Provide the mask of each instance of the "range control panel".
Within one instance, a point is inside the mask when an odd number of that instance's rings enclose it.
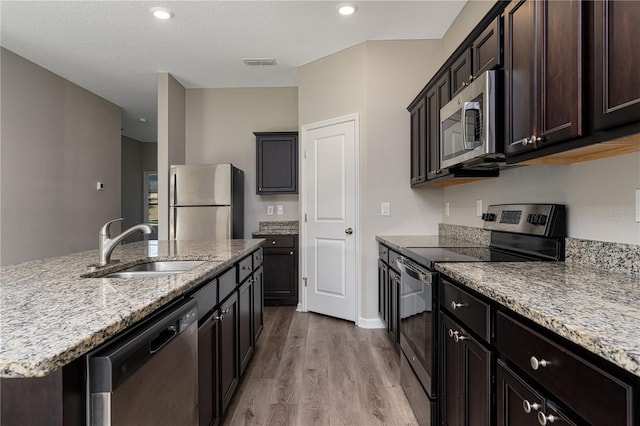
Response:
[[[482,214],[485,230],[507,232],[542,236],[549,237],[566,237],[566,209],[564,205],[554,204],[502,204],[500,205],[490,205],[486,213]]]

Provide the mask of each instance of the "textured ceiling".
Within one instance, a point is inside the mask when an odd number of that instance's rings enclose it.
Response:
[[[156,141],[157,72],[169,72],[187,88],[297,86],[297,67],[367,40],[422,39],[441,38],[466,2],[454,0],[432,1],[358,1],[358,11],[354,16],[344,17],[336,14],[336,6],[342,2],[324,1],[82,1],[14,1],[0,0],[0,42],[2,46],[38,64],[123,108],[123,134],[141,141]],[[276,57],[277,66],[248,67],[242,63],[242,57]],[[152,18],[149,8],[164,5],[175,12],[174,18],[164,22]],[[139,117],[148,118],[147,124],[138,122]]]

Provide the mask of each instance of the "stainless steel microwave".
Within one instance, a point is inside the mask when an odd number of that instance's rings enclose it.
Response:
[[[474,162],[483,157],[492,157],[503,152],[503,148],[497,146],[496,126],[497,104],[498,96],[496,71],[490,70],[480,75],[463,89],[449,102],[440,109],[440,168],[448,168]]]

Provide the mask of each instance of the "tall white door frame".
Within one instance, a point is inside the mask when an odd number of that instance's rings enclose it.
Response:
[[[343,116],[301,126],[301,147],[299,151],[300,177],[300,216],[301,220],[300,235],[300,248],[299,269],[301,273],[300,286],[301,302],[298,306],[298,310],[304,312],[308,311],[307,289],[306,285],[308,253],[308,248],[305,244],[308,234],[307,223],[305,219],[308,203],[306,190],[307,166],[305,159],[305,152],[308,141],[308,132],[312,130],[333,125],[350,122],[354,122],[355,190],[356,197],[355,202],[355,241],[355,289],[356,293],[355,320],[356,325],[359,325],[362,299],[361,290],[360,268],[361,264],[360,255],[361,240],[360,223],[360,193],[359,188],[360,172],[359,167],[360,147],[359,113],[354,113]]]

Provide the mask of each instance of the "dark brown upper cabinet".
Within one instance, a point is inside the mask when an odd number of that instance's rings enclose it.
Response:
[[[298,132],[254,132],[256,139],[256,194],[265,194],[298,193]]]
[[[418,185],[426,181],[427,157],[426,111],[425,106],[425,99],[421,98],[410,110],[411,130],[411,186]]]
[[[437,80],[433,92],[427,93],[427,119],[428,131],[427,129],[428,138],[427,142],[428,148],[428,161],[427,181],[448,175],[449,173],[448,169],[442,169],[440,165],[440,109],[451,100],[451,87],[449,73],[446,73]]]
[[[640,117],[640,57],[637,53],[640,51],[640,37],[638,37],[637,28],[640,21],[640,2],[632,1],[599,1],[594,4],[594,123],[594,130],[604,130],[617,126],[639,121]]]
[[[584,51],[583,34],[583,3],[576,1],[551,1],[515,0],[508,5],[504,13],[506,124],[505,155],[511,156],[581,136],[583,132],[583,69],[582,60]]]
[[[473,42],[471,48],[472,63],[473,77],[476,77],[484,72],[501,66],[503,57],[502,52],[502,18],[498,15]]]
[[[467,47],[453,63],[450,69],[451,81],[451,90],[454,96],[468,84],[473,79],[472,72],[472,49]]]

